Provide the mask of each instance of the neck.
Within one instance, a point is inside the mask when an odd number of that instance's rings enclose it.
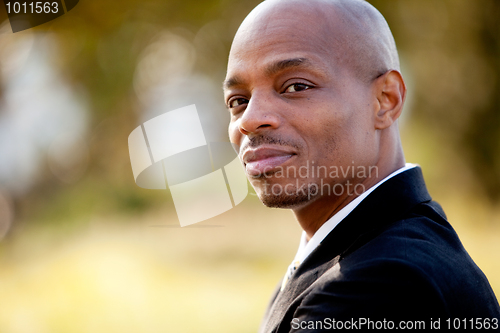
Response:
[[[377,165],[378,174],[365,178],[360,182],[354,183],[351,181],[350,183],[344,182],[345,193],[341,196],[337,196],[331,193],[317,197],[302,206],[293,209],[296,218],[302,229],[306,232],[308,241],[323,224],[343,208],[363,193],[355,192],[353,187],[357,185],[356,189],[361,188],[367,190],[392,173],[406,164],[402,153],[394,161],[394,163]]]

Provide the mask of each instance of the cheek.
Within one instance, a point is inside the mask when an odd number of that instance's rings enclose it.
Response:
[[[235,144],[240,144],[241,137],[242,135],[239,129],[237,122],[231,122],[229,125],[228,130],[228,134],[231,142]]]
[[[342,136],[340,132],[343,130],[343,119],[337,115],[335,111],[329,108],[317,108],[306,110],[308,111],[308,115],[307,119],[301,119],[299,124],[301,131],[300,135],[304,140],[307,146],[307,159],[315,161],[319,163],[326,163],[333,158],[337,158],[339,153],[337,153],[339,141]]]
[[[359,122],[359,118],[355,114],[356,111],[351,109],[351,106],[332,101],[323,107],[322,112],[314,112],[310,122],[315,124],[309,128],[309,133],[312,133],[309,139],[309,149],[316,152],[315,154],[317,159],[321,159],[325,163],[341,164],[350,163],[354,157],[355,151],[359,151],[360,143],[359,136],[363,127]]]
[[[339,125],[339,121],[335,119],[325,119],[321,127],[316,128],[316,138],[315,142],[318,147],[321,146],[322,153],[325,158],[331,158],[338,155],[339,145],[342,145],[342,132],[343,127]]]
[[[339,150],[349,164],[354,162],[357,165],[364,165],[371,161],[375,150],[373,146],[375,132],[370,115],[370,107],[365,104],[363,105],[353,105],[351,111],[351,116],[345,119],[345,121],[339,133]]]

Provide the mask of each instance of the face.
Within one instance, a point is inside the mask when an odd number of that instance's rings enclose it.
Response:
[[[239,157],[245,168],[247,176],[262,202],[270,207],[298,208],[326,196],[340,196],[340,189],[345,195],[349,181],[352,186],[363,181],[356,169],[354,177],[351,168],[368,167],[377,158],[373,144],[376,139],[372,113],[376,101],[370,84],[359,80],[340,60],[341,45],[335,45],[335,38],[311,15],[298,16],[293,11],[277,14],[272,12],[243,24],[236,36],[230,53],[224,91],[225,101],[231,116],[229,134],[231,141],[239,147]],[[297,24],[297,17],[301,17],[302,24]],[[339,26],[337,33],[343,33]]]

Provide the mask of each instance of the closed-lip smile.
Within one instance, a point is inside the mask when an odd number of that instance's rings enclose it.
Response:
[[[255,149],[249,149],[244,152],[242,159],[248,175],[254,177],[258,177],[273,170],[286,162],[291,158],[297,154],[290,150],[284,149],[280,147],[265,146],[261,146]]]

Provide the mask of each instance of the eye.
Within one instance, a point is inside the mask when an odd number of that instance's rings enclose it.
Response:
[[[230,99],[228,102],[228,108],[235,108],[244,104],[247,104],[248,102],[248,100],[244,98],[233,98],[235,99]]]
[[[300,83],[295,83],[293,84],[292,84],[285,89],[284,93],[290,93],[297,92],[305,90],[312,88],[312,86],[306,84]]]

